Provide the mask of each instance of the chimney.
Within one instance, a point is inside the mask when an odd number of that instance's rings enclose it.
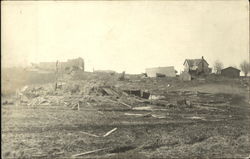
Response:
[[[203,63],[204,59],[202,55],[202,71],[204,74],[204,61]]]

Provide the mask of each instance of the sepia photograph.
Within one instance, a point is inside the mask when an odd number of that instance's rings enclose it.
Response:
[[[250,95],[249,0],[127,0],[53,1],[33,1],[1,1],[1,148],[1,159],[72,159],[76,158],[101,159],[167,159],[171,158],[182,159],[186,158],[195,159],[250,159]]]

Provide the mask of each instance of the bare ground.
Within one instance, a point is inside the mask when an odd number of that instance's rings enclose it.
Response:
[[[219,98],[229,102],[226,105],[218,103],[210,104],[208,106],[195,104],[195,107],[177,107],[169,108],[162,106],[155,106],[154,109],[144,110],[132,110],[123,106],[114,104],[92,105],[83,105],[80,110],[73,110],[65,106],[38,106],[32,107],[24,106],[6,105],[2,106],[2,158],[72,158],[72,155],[78,154],[83,152],[106,148],[98,152],[80,156],[83,158],[247,158],[250,154],[250,107],[248,101],[248,92],[237,85],[229,85],[221,83],[207,83],[199,85],[191,86],[178,86],[172,88],[172,90],[180,91],[187,90],[204,92],[195,100],[199,101],[212,100]],[[114,128],[118,129],[104,138],[103,135]],[[125,115],[128,114],[146,114],[145,116],[131,115]],[[101,137],[94,137],[85,133],[89,133]],[[180,95],[174,98],[181,98]],[[155,89],[150,91],[157,92]],[[209,96],[205,95],[210,92]]]

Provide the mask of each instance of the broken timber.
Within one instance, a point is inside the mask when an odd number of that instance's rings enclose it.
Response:
[[[97,152],[102,151],[106,149],[109,149],[107,148],[101,148],[103,149],[99,149],[85,152],[78,154],[72,155],[72,157],[76,157],[89,154]]]
[[[90,136],[96,137],[100,137],[100,136],[93,134],[92,134],[85,132],[81,131],[81,133],[86,134]]]
[[[111,130],[104,135],[102,136],[104,137],[108,136],[112,133],[118,129],[116,128],[115,128]]]
[[[130,108],[131,108],[133,107],[123,102],[119,101],[118,103],[119,103]]]

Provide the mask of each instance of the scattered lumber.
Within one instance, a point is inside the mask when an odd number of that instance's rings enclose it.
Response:
[[[140,106],[142,107],[136,107],[132,109],[134,110],[152,110],[154,109],[150,106]]]
[[[103,115],[104,113],[100,111],[96,111],[99,113]]]
[[[112,133],[118,129],[116,128],[113,129],[109,131],[104,135],[103,136],[103,137],[107,137],[108,136]]]
[[[186,117],[189,119],[193,119],[206,120],[204,117],[193,116],[191,117]]]
[[[130,108],[131,108],[133,107],[123,102],[119,101],[118,103],[119,103]]]
[[[167,108],[163,109],[154,107],[146,106],[142,106],[140,107],[135,107],[131,110],[135,110],[146,111],[165,111],[166,109]]]
[[[152,117],[160,119],[166,118],[167,117],[163,115],[151,114],[152,113],[141,114],[129,113],[125,113],[125,115],[133,116],[146,117]]]
[[[97,137],[102,137],[94,134],[92,134],[85,132],[81,131],[81,133],[86,134],[90,136]]]
[[[103,149],[99,149],[85,152],[78,154],[72,155],[73,158],[80,156],[81,156],[93,153],[101,151],[108,149],[109,148],[101,148]]]
[[[224,113],[225,110],[217,108],[211,106],[211,107],[206,106],[202,106],[196,105],[197,106],[193,106],[200,109],[213,110],[223,111]]]
[[[110,135],[112,133],[118,129],[116,128],[113,129],[109,131],[105,134],[102,136],[97,135],[86,132],[83,131],[79,132],[93,137],[106,137]]]
[[[129,113],[125,113],[125,115],[132,116],[143,116],[141,117],[151,116],[151,114],[149,113],[143,114]]]
[[[152,114],[152,117],[160,119],[163,119],[167,117],[163,115],[160,115]]]
[[[101,99],[104,101],[108,101],[113,103],[117,103],[116,104],[120,102],[107,98]]]
[[[58,152],[56,153],[52,154],[54,155],[61,155],[65,153],[63,152]]]
[[[35,154],[31,156],[33,157],[40,158],[48,156],[45,154]]]

